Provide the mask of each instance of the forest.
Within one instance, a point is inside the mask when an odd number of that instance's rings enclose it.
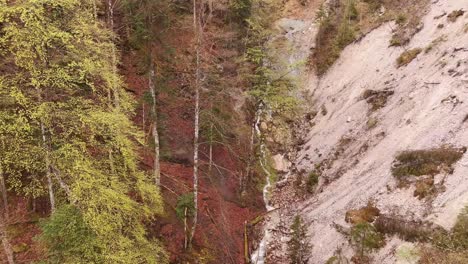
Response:
[[[466,110],[468,73],[468,2],[464,0],[0,0],[0,264],[86,264],[90,263],[155,264],[349,264],[396,263],[419,264],[468,264],[468,135]]]
[[[279,9],[280,1],[241,0],[229,1],[196,0],[192,1],[150,0],[1,0],[0,5],[0,191],[2,195],[0,229],[3,251],[0,255],[8,263],[237,263],[249,260],[249,239],[257,219],[264,211],[261,190],[264,178],[259,159],[261,137],[255,132],[260,111],[292,112],[296,101],[287,94],[294,85],[265,63],[269,58],[264,46],[269,37],[269,27]]]

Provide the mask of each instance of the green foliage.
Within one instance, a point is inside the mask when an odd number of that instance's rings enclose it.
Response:
[[[307,254],[311,247],[307,240],[307,228],[302,219],[299,215],[296,215],[293,223],[291,227],[292,232],[290,241],[288,243],[288,254],[291,264],[306,264],[309,258]]]
[[[400,15],[399,13],[396,19],[396,21],[397,25],[402,26],[406,23],[407,19],[406,15],[402,13]]]
[[[41,221],[41,225],[42,232],[38,238],[46,247],[48,251],[48,259],[50,263],[105,263],[100,253],[103,249],[94,233],[85,222],[78,208],[71,205],[63,205],[54,212],[49,219]]]
[[[231,1],[231,13],[233,14],[234,18],[240,22],[245,23],[248,18],[249,18],[251,14],[252,0],[233,0],[235,1]]]
[[[358,251],[361,258],[367,253],[384,246],[385,243],[383,235],[378,232],[377,231],[374,226],[366,222],[362,222],[355,225],[351,230],[351,241]]]
[[[344,48],[355,40],[358,31],[357,24],[358,12],[355,1],[346,1],[339,0],[335,8],[330,8],[327,10],[322,6],[319,12],[319,17],[320,27],[317,36],[317,48],[313,56],[313,60],[315,64],[317,72],[320,75],[324,74],[334,63],[339,57],[341,52]]]
[[[195,210],[194,201],[194,194],[191,192],[186,194],[182,195],[178,198],[176,208],[175,207],[177,217],[180,219],[184,219],[185,217],[185,210],[187,210],[187,217],[189,217],[193,216]]]
[[[9,103],[0,105],[0,147],[3,157],[0,164],[8,179],[9,188],[27,196],[37,197],[46,195],[46,171],[54,173],[53,185],[56,195],[66,193],[56,188],[65,185],[70,189],[66,197],[58,199],[60,207],[43,226],[44,235],[42,240],[50,251],[51,263],[165,263],[166,257],[159,242],[149,238],[145,229],[145,223],[163,212],[159,191],[150,178],[138,169],[137,144],[142,142],[142,135],[133,125],[130,119],[133,112],[134,102],[122,87],[122,80],[115,70],[113,37],[94,16],[92,0],[24,0],[0,4],[0,71],[4,74],[0,80],[0,99]],[[75,244],[87,237],[89,243]],[[74,222],[65,221],[69,216]],[[60,245],[52,242],[56,238]],[[68,202],[75,205],[66,207]],[[46,160],[51,161],[48,168]]]
[[[281,113],[294,110],[297,105],[297,100],[291,95],[291,91],[294,90],[295,86],[285,73],[278,72],[273,65],[274,58],[272,56],[267,44],[272,33],[270,28],[278,13],[279,7],[279,1],[273,1],[257,0],[252,2],[251,15],[247,20],[248,32],[246,39],[246,44],[245,59],[250,65],[247,76],[251,86],[249,93],[254,99],[255,103],[263,102],[269,108],[276,112]]]
[[[465,148],[441,147],[442,148],[437,148],[425,150],[404,151],[396,156],[392,170],[393,177],[401,178],[407,176],[435,175],[441,172],[442,169],[448,170],[449,173],[452,169],[451,166],[461,158],[466,150]]]
[[[313,193],[314,190],[316,185],[318,184],[319,180],[319,175],[317,172],[313,171],[311,172],[310,172],[307,178],[306,184],[306,188],[309,193]]]
[[[355,20],[358,19],[358,15],[359,15],[356,5],[356,0],[350,0],[349,2],[348,0],[347,11],[346,9],[347,14],[347,18],[351,20]]]
[[[130,32],[128,41],[131,47],[137,50],[142,51],[147,55],[151,44],[162,36],[163,31],[171,25],[171,18],[168,14],[171,6],[166,0],[160,0],[156,1],[148,0],[127,0],[122,2],[123,8]],[[145,59],[148,60],[148,55]]]

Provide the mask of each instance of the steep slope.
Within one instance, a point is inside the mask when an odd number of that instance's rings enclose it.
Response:
[[[273,220],[284,223],[270,229],[284,229],[291,216],[297,213],[303,217],[309,226],[309,239],[313,246],[309,263],[325,263],[339,248],[348,259],[353,255],[352,248],[338,226],[348,229],[350,225],[344,221],[347,211],[365,206],[369,201],[373,201],[383,214],[401,215],[410,220],[428,220],[448,229],[453,225],[459,212],[468,202],[468,158],[465,154],[454,166],[453,174],[442,173],[435,176],[435,183],[444,187],[432,198],[420,199],[414,196],[415,187],[398,188],[398,180],[391,174],[392,163],[399,152],[408,150],[437,148],[446,145],[461,147],[468,145],[468,135],[464,105],[468,98],[468,37],[467,28],[468,18],[465,14],[452,21],[446,17],[454,10],[468,10],[468,1],[447,0],[443,1],[431,1],[430,10],[423,18],[424,26],[405,47],[388,47],[395,27],[394,22],[384,24],[345,49],[339,59],[325,75],[319,78],[311,74],[307,86],[312,98],[311,103],[319,113],[303,132],[305,144],[301,146],[292,161],[295,166],[294,172],[310,172],[321,166],[321,177],[315,193],[303,202],[299,202],[299,209],[293,209],[282,201],[292,190],[292,180],[275,192],[280,212]],[[374,255],[373,263],[396,263],[394,251],[403,242],[395,238],[387,238],[387,246]],[[287,239],[284,233],[276,232],[269,248],[277,248],[281,243],[284,251],[269,257],[279,263],[287,263],[284,244]],[[407,65],[397,66],[397,60],[404,51],[420,51],[413,60],[409,59]],[[383,91],[385,99],[369,100],[374,91]]]

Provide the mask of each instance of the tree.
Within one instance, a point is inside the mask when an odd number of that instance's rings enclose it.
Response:
[[[292,224],[291,227],[292,232],[290,241],[288,243],[288,253],[290,260],[290,264],[303,264],[307,263],[308,259],[308,252],[311,247],[307,241],[307,228],[303,222],[302,218],[298,215],[296,215]]]
[[[0,130],[12,146],[4,146],[6,160],[2,162],[2,167],[11,188],[35,196],[44,194],[46,188],[51,196],[52,210],[52,225],[44,225],[43,240],[50,253],[69,260],[78,259],[83,252],[66,249],[56,251],[53,232],[48,234],[47,227],[72,233],[84,229],[98,246],[87,247],[87,255],[94,256],[106,263],[166,263],[167,257],[159,242],[148,237],[144,224],[162,212],[162,204],[158,188],[153,184],[149,184],[150,177],[138,169],[136,146],[142,143],[142,136],[130,120],[134,103],[130,96],[123,91],[120,78],[115,69],[116,62],[113,56],[115,49],[111,32],[94,19],[95,2],[91,0],[24,0],[0,5],[0,70],[5,73],[0,82],[0,99],[10,102],[0,110]],[[68,226],[68,221],[62,221],[64,215],[82,221],[78,226]],[[64,245],[74,244],[74,236],[64,236],[60,243]],[[63,206],[71,206],[75,209],[62,210]],[[59,197],[54,204],[52,198]]]
[[[351,230],[351,240],[354,245],[357,249],[359,254],[359,258],[364,258],[367,253],[375,249],[382,247],[385,243],[383,235],[378,232],[372,224],[366,222],[362,222],[355,225]]]
[[[204,9],[200,9],[204,7],[203,1],[197,5],[197,0],[193,0],[193,27],[196,41],[195,46],[195,51],[196,55],[195,58],[196,62],[195,69],[195,76],[194,87],[195,91],[194,130],[194,154],[193,177],[194,208],[194,213],[191,231],[190,232],[189,241],[188,245],[191,247],[193,238],[195,234],[198,217],[198,181],[199,177],[198,173],[199,165],[199,133],[200,127],[199,123],[200,111],[200,97],[201,75],[201,51],[203,42],[202,41],[203,26],[202,25],[202,14],[204,14]]]

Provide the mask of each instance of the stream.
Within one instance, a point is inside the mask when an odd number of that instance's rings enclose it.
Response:
[[[256,135],[260,142],[260,164],[262,168],[265,173],[266,184],[263,188],[263,199],[267,213],[275,208],[270,205],[269,197],[269,193],[271,188],[271,174],[267,167],[267,155],[266,146],[264,142],[260,128],[261,117],[263,114],[263,109],[264,105],[260,104],[256,113],[255,129]],[[258,248],[252,253],[251,258],[251,263],[256,264],[264,264],[266,255],[266,242],[270,237],[270,233],[267,228],[264,228],[264,234],[262,239],[259,244]]]

